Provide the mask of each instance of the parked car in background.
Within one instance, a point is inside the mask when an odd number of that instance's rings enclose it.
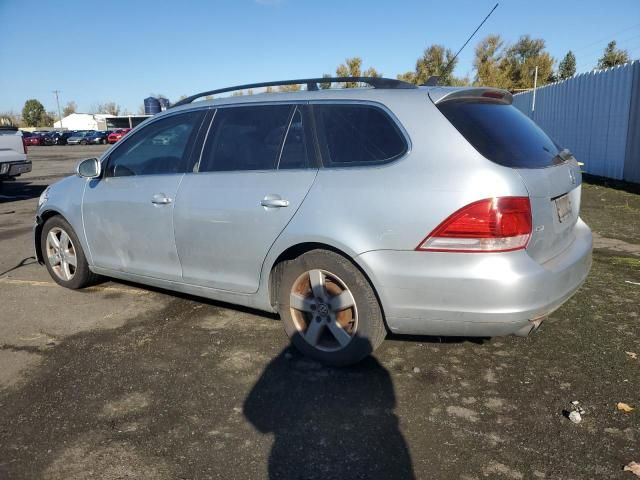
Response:
[[[107,131],[96,131],[86,137],[89,144],[106,144],[108,139],[108,135],[111,133]]]
[[[25,144],[29,146],[40,146],[45,144],[45,135],[44,133],[40,133],[32,132],[29,136],[25,137],[23,137],[24,139]]]
[[[61,145],[66,144],[66,138],[63,137],[67,132],[52,131],[46,134],[43,138],[44,145],[50,146],[53,145]]]
[[[0,181],[14,178],[24,173],[30,172],[32,168],[32,164],[27,157],[27,147],[21,132],[16,127],[6,124],[0,123]]]
[[[76,145],[78,144],[85,145],[89,144],[92,137],[96,132],[92,130],[90,131],[82,131],[76,132],[66,140],[68,145]]]
[[[550,314],[570,298],[586,278],[591,266],[592,234],[580,217],[581,173],[577,160],[513,105],[510,92],[492,88],[450,87],[420,87],[397,80],[367,77],[368,88],[321,90],[317,85],[328,79],[294,80],[280,85],[307,84],[307,91],[234,97],[191,103],[198,98],[221,93],[219,89],[192,96],[142,124],[99,158],[86,159],[77,165],[77,175],[51,185],[39,199],[34,236],[37,257],[57,283],[70,289],[88,286],[101,274],[278,313],[293,344],[306,355],[335,366],[358,362],[379,346],[388,332],[413,335],[468,336],[529,335]],[[350,78],[335,78],[328,81],[343,82]]]
[[[108,142],[109,144],[113,144],[117,142],[125,136],[131,129],[129,128],[125,128],[123,129],[119,129],[112,133],[108,135]]]

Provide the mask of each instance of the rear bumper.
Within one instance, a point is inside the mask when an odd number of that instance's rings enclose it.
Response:
[[[381,299],[388,326],[394,333],[454,336],[500,336],[519,332],[531,325],[530,321],[550,313],[570,298],[585,280],[591,267],[592,238],[590,228],[579,218],[575,228],[575,239],[563,252],[543,264],[538,264],[524,251],[490,254],[466,254],[406,251],[374,251],[365,253],[357,257],[360,264],[370,276]]]
[[[32,171],[32,163],[29,159],[24,161],[14,162],[4,162],[0,163],[0,178],[17,177],[23,173],[27,173]]]

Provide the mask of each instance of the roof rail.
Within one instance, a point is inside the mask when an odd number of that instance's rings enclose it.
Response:
[[[313,78],[277,81],[265,82],[241,85],[202,92],[188,97],[177,102],[170,107],[173,107],[188,104],[199,98],[211,95],[254,88],[306,84],[307,90],[312,91],[318,90],[318,84],[341,82],[356,82],[365,83],[376,89],[410,89],[417,88],[416,85],[399,80],[379,77],[323,77],[319,78]]]

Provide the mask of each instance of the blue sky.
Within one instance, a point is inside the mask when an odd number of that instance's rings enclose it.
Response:
[[[314,76],[332,72],[347,56],[362,56],[364,67],[373,66],[388,77],[413,69],[416,59],[427,45],[438,42],[456,51],[497,0],[401,1],[323,0],[184,0],[180,1],[120,0],[89,2],[78,0],[0,0],[0,111],[20,111],[27,98],[38,98],[48,110],[55,110],[54,89],[61,90],[61,105],[72,99],[83,112],[96,102],[113,101],[134,113],[150,93],[162,93],[174,101],[180,95],[242,83]],[[615,39],[636,58],[640,58],[640,0],[539,0],[533,2],[504,0],[461,56],[455,75],[472,75],[473,48],[478,39],[490,33],[499,33],[510,43],[523,34],[544,38],[552,55],[558,60],[571,48],[576,54],[579,72],[591,70],[609,39]]]

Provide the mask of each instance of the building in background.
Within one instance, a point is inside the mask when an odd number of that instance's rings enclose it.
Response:
[[[107,130],[107,118],[113,117],[114,115],[104,114],[73,113],[62,119],[62,122],[58,121],[54,122],[54,128],[58,129],[77,130]]]
[[[108,114],[99,114],[73,113],[59,121],[54,122],[54,129],[75,130],[105,130],[121,128],[133,128],[147,119],[151,115],[121,115],[117,116]]]

